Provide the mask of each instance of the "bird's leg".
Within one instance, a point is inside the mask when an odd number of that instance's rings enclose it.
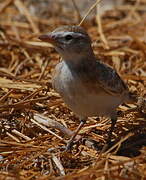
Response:
[[[112,118],[111,119],[111,125],[108,135],[107,143],[109,144],[111,142],[112,134],[112,133],[114,130],[115,125],[117,121],[117,116]]]
[[[79,132],[86,122],[86,119],[81,119],[80,122],[79,126],[77,128],[72,136],[68,142],[66,147],[66,151],[69,151],[71,148],[73,144],[74,139],[75,139]]]
[[[112,117],[111,115],[111,125],[110,129],[108,133],[108,137],[106,141],[106,143],[103,147],[101,152],[103,153],[104,152],[107,150],[109,144],[110,144],[112,136],[112,133],[114,130],[115,125],[117,121],[117,116],[115,113]]]

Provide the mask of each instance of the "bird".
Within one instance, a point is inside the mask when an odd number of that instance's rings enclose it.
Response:
[[[54,31],[39,36],[39,40],[46,42],[51,43],[59,54],[62,60],[56,65],[52,79],[52,84],[57,93],[59,93],[66,105],[77,115],[80,120],[80,124],[70,139],[66,147],[66,151],[70,149],[77,135],[86,122],[87,118],[89,117],[98,116],[96,117],[103,116],[111,118],[111,126],[108,134],[107,143],[111,140],[112,133],[115,125],[117,121],[117,112],[116,110],[118,106],[125,102],[133,102],[133,97],[132,97],[128,87],[118,74],[115,69],[96,58],[92,46],[91,47],[92,42],[90,37],[84,28],[80,26],[66,26],[57,27]]]

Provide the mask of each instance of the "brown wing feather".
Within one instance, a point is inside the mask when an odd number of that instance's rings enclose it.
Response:
[[[120,77],[116,71],[109,66],[98,61],[97,62],[97,67],[96,65],[97,73],[97,80],[100,87],[101,85],[101,89],[102,88],[107,92],[112,95],[117,96],[124,94],[127,94],[129,92],[128,88],[125,84],[124,82]]]

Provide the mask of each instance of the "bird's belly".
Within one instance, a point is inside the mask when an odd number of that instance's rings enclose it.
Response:
[[[104,94],[106,95],[101,94],[101,95],[94,94],[90,94],[90,92],[85,94],[83,92],[80,94],[71,96],[71,94],[69,97],[65,96],[63,98],[65,102],[74,113],[80,116],[110,116],[121,103],[121,101],[119,98],[111,96]]]
[[[119,97],[112,96],[106,93],[104,90],[100,89],[91,89],[91,90],[82,84],[77,82],[75,83],[73,82],[67,85],[66,83],[64,87],[62,83],[62,88],[60,94],[62,97],[64,101],[72,111],[76,114],[80,116],[104,116],[110,116],[115,110],[122,102],[121,98]]]

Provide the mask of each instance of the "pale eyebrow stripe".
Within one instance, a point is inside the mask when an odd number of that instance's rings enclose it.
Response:
[[[85,37],[85,35],[81,33],[77,32],[67,31],[60,31],[58,32],[51,32],[53,33],[57,36],[63,36],[63,37],[67,35],[74,35],[74,37],[77,37],[77,35],[83,37]]]

